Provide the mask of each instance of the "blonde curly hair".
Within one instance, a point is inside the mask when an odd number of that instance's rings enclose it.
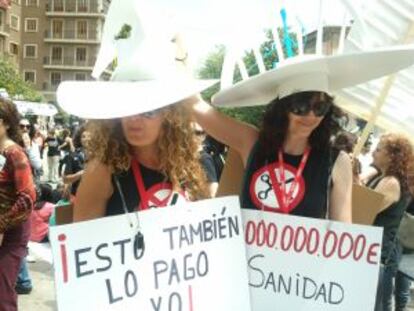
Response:
[[[194,133],[191,122],[192,122],[189,110],[183,103],[179,103],[162,108],[163,120],[161,131],[157,141],[157,145],[160,163],[159,171],[167,177],[172,184],[174,190],[179,190],[183,188],[188,192],[191,200],[196,200],[210,197],[208,188],[206,175],[201,165],[200,160],[199,144]],[[91,138],[88,144],[88,154],[90,159],[95,159],[108,166],[116,173],[128,170],[130,167],[132,152],[131,147],[127,142],[122,129],[121,119],[112,119],[110,120],[96,120],[88,122],[87,129],[91,134]]]
[[[413,169],[414,155],[414,151],[413,146],[409,140],[404,136],[400,134],[390,133],[381,136],[380,141],[382,143],[391,164],[389,165],[384,173],[387,176],[393,176],[397,178],[400,183],[401,187],[404,192],[414,190],[413,178],[414,174]]]

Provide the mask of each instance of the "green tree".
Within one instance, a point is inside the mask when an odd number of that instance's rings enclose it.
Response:
[[[222,45],[217,45],[213,51],[209,53],[198,72],[200,78],[205,79],[220,79],[225,53],[225,47]],[[224,113],[239,120],[252,124],[256,126],[260,126],[265,108],[264,106],[258,106],[254,107],[226,108],[220,108]],[[271,30],[265,30],[267,39],[260,47],[266,69],[269,70],[276,67],[278,60],[273,41]],[[259,73],[259,69],[254,55],[252,51],[246,53],[243,59],[250,77]],[[202,98],[210,103],[213,95],[219,91],[219,84],[217,84],[202,93]],[[237,69],[234,75],[234,84],[242,80],[239,70]],[[295,40],[296,36],[291,34],[293,41],[294,52],[297,53],[297,45]],[[283,30],[279,28],[279,37],[283,39]],[[287,55],[285,47],[284,50],[285,58]]]
[[[4,59],[0,59],[0,88],[6,89],[10,96],[13,97],[20,94],[23,98],[25,100],[38,102],[42,100],[42,95],[34,89],[30,84],[26,82],[21,78],[14,65]]]

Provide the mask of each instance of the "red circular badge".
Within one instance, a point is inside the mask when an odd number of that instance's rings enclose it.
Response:
[[[269,171],[273,169],[279,182],[281,179],[280,163],[272,163],[261,168],[254,173],[251,179],[250,188],[250,196],[252,201],[256,208],[272,212],[281,212],[281,206],[280,206],[273,187]],[[303,177],[299,175],[299,179],[293,192],[291,202],[287,209],[286,213],[290,213],[303,199],[305,192],[305,183]],[[286,185],[286,192],[288,193],[291,186],[294,181],[297,172],[297,168],[285,163],[284,166]],[[275,185],[281,189],[281,184]]]
[[[187,198],[186,193],[182,191],[178,192],[172,190],[172,185],[169,183],[162,182],[164,183],[159,183],[152,186],[146,191],[147,196],[148,200],[148,208],[155,208],[164,207],[172,205],[179,203],[188,201]],[[143,210],[141,202],[138,207],[138,210]]]

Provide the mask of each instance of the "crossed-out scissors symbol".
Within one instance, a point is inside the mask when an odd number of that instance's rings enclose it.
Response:
[[[262,176],[261,174],[260,180],[268,185],[267,189],[263,190],[258,192],[258,198],[261,200],[265,200],[268,198],[269,194],[269,193],[272,189],[272,182],[270,178],[269,174],[263,174]],[[290,178],[286,181],[286,185],[291,184],[289,183],[293,182],[294,178]],[[281,185],[281,183],[277,183],[279,184],[280,187]]]

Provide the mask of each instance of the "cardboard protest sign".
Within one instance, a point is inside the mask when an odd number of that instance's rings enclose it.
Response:
[[[107,217],[96,220],[54,227],[50,229],[50,237],[54,259],[56,288],[59,311],[72,310],[146,310],[153,311],[250,310],[250,307],[246,258],[239,204],[237,197],[224,198],[181,204],[173,207],[153,209],[138,213],[144,238],[144,248],[138,249],[134,248],[136,231],[131,225],[126,215]],[[129,214],[134,222],[137,221],[134,214]]]
[[[373,224],[376,217],[382,207],[382,203],[385,197],[384,195],[380,193],[366,187],[355,184],[353,185],[352,200],[352,211],[353,223],[369,225]]]
[[[379,270],[379,266],[381,250],[382,228],[346,224],[337,222],[250,210],[242,210],[245,227],[245,237],[248,255],[249,284],[251,296],[252,310],[284,310],[297,311],[302,310],[311,311],[356,310],[373,311],[374,309]]]

